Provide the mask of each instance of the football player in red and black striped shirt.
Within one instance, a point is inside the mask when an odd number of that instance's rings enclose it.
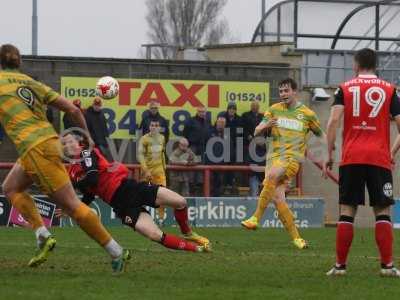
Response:
[[[96,195],[112,207],[123,223],[136,231],[168,248],[197,252],[206,252],[210,250],[210,244],[208,239],[193,232],[188,222],[187,204],[185,198],[171,190],[164,187],[143,182],[138,182],[133,179],[128,178],[129,173],[127,167],[119,163],[111,163],[107,161],[97,148],[89,150],[86,143],[78,141],[81,137],[69,134],[62,138],[64,152],[70,157],[74,157],[68,171],[73,185],[83,193],[82,201],[87,204],[91,203]],[[184,238],[163,232],[154,222],[151,216],[144,207],[148,206],[156,208],[160,206],[174,207],[174,214]]]
[[[335,94],[335,98],[328,123],[327,133],[329,158],[324,164],[324,171],[332,167],[335,138],[340,119],[344,116],[342,155],[339,171],[339,193],[340,217],[337,225],[336,246],[336,264],[326,275],[345,275],[347,259],[353,238],[353,224],[358,205],[364,205],[365,199],[365,185],[368,190],[370,204],[373,208],[376,219],[375,232],[376,242],[381,256],[381,276],[400,277],[400,271],[393,266],[392,248],[393,244],[393,235],[390,214],[390,206],[394,204],[392,182],[392,161],[397,149],[390,150],[390,120],[393,116],[400,133],[400,103],[398,95],[394,86],[376,76],[376,67],[377,57],[375,51],[366,48],[356,52],[354,59],[354,69],[356,77],[340,85]]]

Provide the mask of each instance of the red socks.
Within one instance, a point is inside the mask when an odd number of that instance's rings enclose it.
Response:
[[[174,215],[177,222],[180,228],[180,229],[183,234],[186,234],[191,232],[191,229],[188,220],[188,212],[187,207],[185,207],[181,209],[175,209],[174,211]]]
[[[188,251],[197,252],[197,249],[198,245],[194,243],[190,242],[173,235],[164,233],[161,242],[162,245],[168,248],[178,250],[183,250]]]
[[[378,247],[380,254],[382,267],[393,266],[393,260],[392,256],[393,250],[393,233],[391,220],[389,215],[380,215],[376,217],[375,231],[375,235],[376,243]]]
[[[342,266],[346,266],[347,257],[352,243],[353,237],[353,226],[354,218],[349,216],[341,215],[339,221],[337,225],[336,240],[336,264]]]
[[[376,217],[375,234],[376,243],[380,252],[381,262],[382,267],[391,267],[393,264],[393,233],[391,220],[389,215],[380,215]],[[354,218],[352,217],[341,215],[337,227],[336,243],[336,247],[337,265],[344,266],[346,265],[347,258],[351,245],[353,238],[353,226]]]
[[[182,250],[188,251],[197,252],[198,245],[173,235],[164,233],[161,242],[162,245],[166,247],[171,249]],[[182,233],[187,234],[191,232],[191,229],[188,220],[188,212],[187,207],[180,209],[175,209],[174,212],[175,219],[179,226]]]

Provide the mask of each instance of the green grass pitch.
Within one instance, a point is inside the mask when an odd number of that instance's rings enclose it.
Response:
[[[327,278],[324,273],[332,266],[334,259],[335,230],[331,228],[302,230],[303,234],[310,244],[310,249],[300,251],[293,247],[285,231],[278,229],[263,229],[253,232],[246,231],[240,228],[202,228],[197,231],[207,236],[213,242],[214,252],[197,254],[168,250],[157,244],[150,242],[127,228],[115,227],[110,229],[116,239],[126,247],[133,250],[133,258],[126,273],[119,277],[112,276],[109,261],[105,252],[76,228],[58,228],[53,230],[58,242],[56,250],[45,264],[36,269],[25,267],[34,250],[34,240],[32,232],[24,229],[8,228],[0,228],[0,300],[17,299],[31,300],[64,299],[68,300],[95,299],[233,299],[398,299],[400,292],[400,280],[378,277],[379,264],[373,229],[357,229],[350,257],[347,276],[342,278]],[[395,235],[396,240],[395,251],[400,258],[400,231],[396,230]],[[164,228],[169,232],[176,232],[176,228]],[[396,258],[396,264],[400,266],[400,261]]]

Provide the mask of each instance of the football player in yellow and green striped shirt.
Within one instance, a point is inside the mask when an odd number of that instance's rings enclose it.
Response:
[[[285,187],[289,179],[295,176],[299,170],[300,162],[304,159],[307,139],[311,131],[318,137],[323,138],[325,135],[321,129],[319,121],[316,115],[313,111],[297,100],[297,83],[292,79],[289,78],[279,83],[279,95],[282,102],[272,105],[265,114],[264,118],[260,124],[255,128],[255,136],[268,129],[271,129],[272,149],[268,154],[264,181],[262,190],[259,197],[256,211],[251,218],[242,222],[243,226],[248,229],[256,229],[270,201],[273,200],[277,210],[281,221],[293,240],[295,246],[301,249],[306,248],[307,244],[305,240],[301,238],[294,222],[294,217],[286,202],[285,195]]]
[[[62,161],[61,148],[58,136],[50,123],[46,119],[45,110],[47,105],[51,105],[67,113],[88,133],[87,127],[83,116],[78,108],[50,88],[20,72],[21,58],[19,51],[14,45],[6,44],[0,47],[0,62],[2,70],[0,72],[0,122],[5,131],[16,147],[19,158],[7,176],[2,186],[4,194],[13,205],[31,225],[36,234],[39,250],[27,265],[35,267],[47,260],[47,256],[55,246],[56,241],[46,228],[32,198],[26,191],[33,183],[37,184],[42,192],[46,194],[69,214],[88,235],[105,248],[112,258],[112,267],[114,272],[121,272],[126,260],[130,258],[129,251],[124,251],[119,244],[115,242],[89,207],[81,202],[74,191]]]

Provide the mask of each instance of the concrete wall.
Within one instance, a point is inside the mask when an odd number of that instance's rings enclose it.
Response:
[[[293,68],[299,68],[302,66],[303,60],[302,54],[294,51],[293,43],[281,42],[271,42],[267,43],[259,43],[227,44],[207,46],[198,49],[199,56],[210,61],[240,62],[263,63],[279,63],[288,64]],[[178,52],[178,59],[184,59],[185,55],[184,53],[185,49],[180,49]],[[193,56],[193,53],[196,49],[190,48],[188,49]]]
[[[302,54],[293,52],[293,43],[255,43],[253,44],[233,44],[209,46],[205,47],[207,57],[212,61],[226,61],[228,58],[230,61],[253,62],[264,62],[286,63],[295,68],[301,67],[302,63]]]

